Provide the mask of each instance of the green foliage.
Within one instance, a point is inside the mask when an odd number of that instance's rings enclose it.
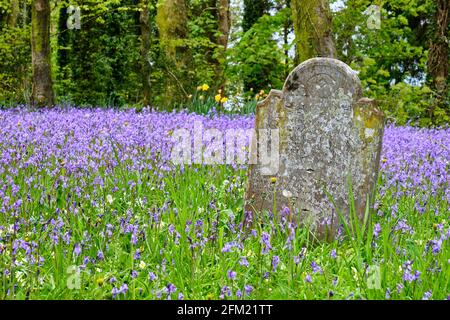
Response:
[[[365,89],[365,95],[380,101],[380,105],[390,119],[400,124],[411,122],[420,126],[441,125],[449,122],[450,113],[440,108],[436,108],[433,123],[428,112],[433,101],[433,93],[430,89],[426,71],[429,25],[432,15],[432,1],[428,0],[395,0],[384,3],[381,7],[381,24],[380,29],[370,28],[368,21],[369,17],[365,12],[373,2],[366,0],[348,0],[346,8],[336,13],[334,17],[334,31],[337,37],[338,57],[359,72],[359,76]]]
[[[14,105],[18,103],[28,103],[31,93],[31,53],[30,30],[29,22],[30,18],[29,1],[22,1],[22,11],[18,15],[15,27],[8,24],[8,17],[12,12],[10,0],[0,0],[0,105]]]
[[[58,59],[64,59],[56,87],[60,101],[74,103],[78,105],[124,105],[138,102],[140,98],[139,56],[139,39],[137,26],[138,14],[131,6],[132,1],[121,1],[121,6],[113,3],[109,6],[85,7],[90,9],[82,12],[82,29],[65,30],[60,35],[65,46],[60,48],[61,52]],[[137,48],[131,51],[130,48]]]
[[[193,65],[195,69],[193,76],[195,83],[207,83],[212,84],[213,89],[217,89],[222,79],[218,79],[217,69],[226,62],[220,60],[220,51],[224,50],[218,46],[217,41],[219,34],[218,28],[217,11],[214,7],[208,5],[208,1],[192,1],[190,18],[188,22],[190,38],[188,45],[192,52]]]
[[[12,28],[4,26],[0,32],[0,104],[27,103],[31,94],[31,49],[29,37],[30,31],[29,27],[22,28],[20,27]]]
[[[282,88],[285,78],[284,74],[286,57],[285,52],[286,48],[280,47],[275,39],[275,35],[281,31],[287,18],[290,16],[290,9],[286,8],[276,13],[274,16],[264,15],[254,24],[252,28],[243,34],[238,44],[229,50],[229,60],[232,61],[227,71],[227,76],[231,83],[235,84],[243,82],[245,91],[248,92],[252,89],[256,91],[263,89]]]
[[[256,22],[265,14],[267,14],[270,8],[270,0],[244,0],[244,9],[242,25],[243,31],[245,32],[251,29]]]
[[[258,100],[254,97],[248,96],[246,98],[238,96],[233,96],[227,97],[220,89],[220,93],[212,94],[214,91],[205,92],[201,90],[197,90],[195,94],[189,96],[187,103],[179,105],[178,110],[186,110],[198,114],[209,115],[222,114],[237,115],[235,114],[244,115],[250,115],[255,113]]]

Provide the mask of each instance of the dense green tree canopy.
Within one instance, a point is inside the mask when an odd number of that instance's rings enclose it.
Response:
[[[448,5],[445,1],[423,0],[394,0],[380,3],[376,6],[369,0],[336,0],[320,2],[324,10],[331,6],[329,11],[332,27],[325,36],[308,29],[318,28],[319,24],[308,24],[303,13],[308,12],[306,2],[294,2],[287,0],[117,0],[48,0],[50,5],[50,67],[55,102],[82,105],[121,106],[147,106],[168,110],[189,106],[198,95],[197,87],[207,83],[208,91],[200,91],[203,101],[213,100],[220,88],[221,97],[242,97],[254,101],[257,93],[281,87],[287,74],[294,67],[295,57],[321,55],[319,50],[304,52],[321,43],[334,43],[337,57],[357,70],[368,96],[377,99],[390,118],[401,123],[412,121],[421,125],[441,124],[450,122],[448,62]],[[32,30],[32,0],[0,0],[0,105],[31,104],[33,85],[33,68],[31,38]],[[306,48],[302,36],[313,40]]]

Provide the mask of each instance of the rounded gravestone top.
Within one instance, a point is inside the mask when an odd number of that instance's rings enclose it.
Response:
[[[355,71],[351,69],[348,65],[338,60],[329,58],[314,58],[304,62],[298,66],[291,72],[286,81],[283,89],[287,102],[287,107],[294,106],[289,101],[298,101],[298,98],[303,99],[331,99],[346,100],[351,103],[356,103],[362,96],[362,88],[361,83]]]

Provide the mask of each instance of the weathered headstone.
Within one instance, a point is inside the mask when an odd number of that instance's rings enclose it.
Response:
[[[279,129],[279,168],[271,173],[260,164],[250,165],[248,185],[246,195],[246,210],[256,213],[266,210],[276,209],[278,214],[283,208],[289,208],[293,218],[312,227],[318,238],[328,238],[334,235],[340,223],[336,208],[348,217],[350,204],[349,199],[349,186],[352,186],[355,203],[355,211],[361,220],[364,215],[366,204],[372,202],[378,175],[384,125],[384,114],[377,109],[373,100],[362,98],[362,88],[356,73],[342,61],[326,58],[316,58],[307,61],[298,66],[289,76],[282,91],[272,90],[267,98],[258,105],[256,117],[256,134],[262,129]]]

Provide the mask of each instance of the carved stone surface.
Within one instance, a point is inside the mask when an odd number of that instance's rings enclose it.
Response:
[[[311,227],[318,238],[328,238],[334,235],[340,223],[336,207],[347,217],[350,205],[349,198],[350,184],[354,195],[356,213],[362,219],[367,203],[372,201],[378,175],[384,125],[384,116],[376,107],[373,100],[362,98],[362,90],[360,82],[356,74],[349,66],[338,60],[326,58],[316,58],[307,61],[298,66],[289,76],[282,91],[272,90],[267,98],[257,106],[256,123],[256,133],[263,129],[279,129],[279,168],[278,173],[266,176],[260,163],[250,166],[248,185],[246,195],[246,210],[257,214],[264,210],[280,212],[285,207],[289,208],[293,219]]]

